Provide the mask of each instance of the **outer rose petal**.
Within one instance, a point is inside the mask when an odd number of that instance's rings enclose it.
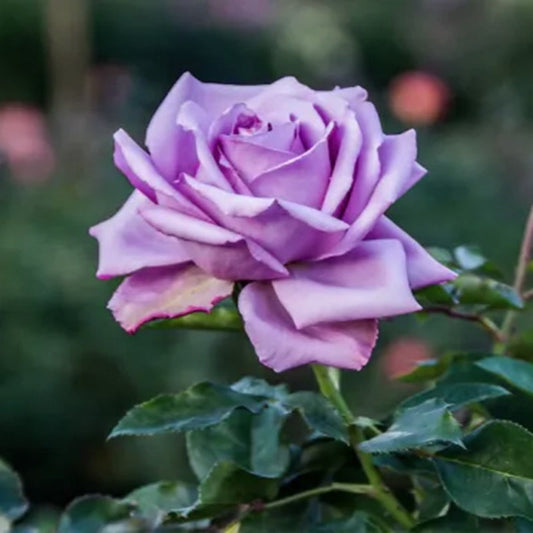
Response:
[[[134,191],[124,205],[113,217],[91,228],[90,233],[93,237],[97,238],[99,243],[99,264],[97,276],[102,279],[128,274],[142,268],[178,264],[190,259],[177,239],[164,235],[145,222],[139,213],[139,209],[153,204],[139,191]]]
[[[316,363],[356,370],[361,369],[368,361],[377,338],[377,320],[369,320],[351,321],[342,323],[322,324],[301,329],[297,329],[288,314],[279,301],[270,283],[255,282],[248,285],[241,292],[238,305],[243,317],[246,331],[262,363],[278,372],[309,363]],[[313,305],[321,305],[316,300]]]
[[[205,271],[218,278],[234,280],[259,279],[272,279],[287,276],[287,270],[277,259],[266,250],[254,242],[247,240],[238,234],[208,222],[194,218],[164,207],[155,206],[142,211],[143,218],[151,225],[162,233],[179,238],[190,259]]]
[[[195,102],[204,109],[211,119],[215,118],[233,104],[244,101],[260,92],[264,86],[238,86],[208,83],[203,83],[193,77],[190,73],[186,72],[180,78],[165,98],[154,115],[147,129],[146,144],[158,169],[169,179],[177,177],[180,172],[191,172],[189,154],[193,153],[192,147],[191,134],[186,132],[177,122],[178,111],[183,103],[188,100]]]
[[[367,236],[366,239],[397,239],[402,243],[407,257],[407,273],[411,288],[415,289],[452,280],[458,275],[444,266],[434,259],[422,246],[385,216],[382,216]]]
[[[405,253],[401,244],[395,240],[364,241],[346,255],[317,262],[298,264],[288,268],[292,276],[286,279],[273,281],[272,286],[283,306],[287,311],[298,329],[317,324],[393,316],[420,310],[420,306],[411,293],[407,277]]]
[[[175,194],[173,187],[163,178],[155,167],[149,155],[134,142],[124,130],[118,130],[114,136],[115,143],[114,160],[116,165],[125,175],[133,186],[138,189],[154,202],[156,202],[156,191],[160,191],[168,195]]]
[[[183,265],[145,269],[135,273],[125,279],[114,294],[108,305],[115,318],[127,332],[134,333],[143,323],[156,318],[166,318],[175,317],[198,311],[208,312],[218,302],[231,294],[234,285],[230,282],[213,278],[191,263]]]
[[[411,181],[416,157],[416,135],[413,129],[400,135],[388,136],[379,148],[382,171],[379,179],[368,201],[349,229],[344,239],[335,250],[334,255],[340,255],[352,249],[372,228],[378,219],[401,195]],[[350,218],[345,215],[343,219],[349,222]]]
[[[248,197],[232,194],[202,183],[184,175],[177,187],[197,205],[221,226],[253,240],[277,257],[282,264],[297,260],[309,259],[324,253],[340,241],[349,226],[345,223],[317,210],[295,203],[272,199]]]

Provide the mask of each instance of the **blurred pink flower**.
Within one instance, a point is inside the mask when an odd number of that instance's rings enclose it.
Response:
[[[40,182],[45,180],[49,177],[55,166],[55,158],[48,134],[43,113],[38,109],[30,105],[18,103],[8,103],[0,108],[0,157],[6,161],[14,178],[22,182]]]
[[[434,357],[432,350],[428,343],[420,338],[412,337],[403,337],[389,344],[384,352],[382,356],[382,367],[385,374],[389,379],[394,379],[399,376],[406,374],[413,370],[419,362],[425,361]]]
[[[449,88],[439,77],[423,71],[410,71],[402,74],[393,79],[389,88],[389,104],[393,114],[402,121],[409,124],[424,125],[433,124],[444,115],[451,96]]]

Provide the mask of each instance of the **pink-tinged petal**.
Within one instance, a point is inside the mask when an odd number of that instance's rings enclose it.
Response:
[[[156,191],[158,190],[168,195],[174,195],[174,189],[170,184],[158,171],[155,167],[149,155],[134,142],[124,130],[118,130],[114,136],[115,143],[114,160],[116,165],[125,175],[133,186],[142,192],[155,203],[156,201]]]
[[[417,311],[422,309],[413,296],[409,285],[405,252],[399,241],[395,240],[364,241],[346,255],[317,262],[297,264],[289,267],[290,277],[272,282],[274,290],[298,329],[317,324],[386,317]]]
[[[326,213],[331,214],[337,213],[341,204],[353,185],[354,179],[355,165],[361,149],[363,137],[359,126],[352,111],[345,114],[343,122],[337,128],[336,135],[340,139],[338,148],[335,158],[335,164],[321,210]]]
[[[162,233],[180,239],[181,244],[192,261],[205,271],[218,278],[233,280],[260,279],[272,279],[287,276],[287,270],[272,254],[254,242],[246,239],[241,235],[205,221],[194,218],[160,206],[156,206],[141,211],[142,216],[149,224]]]
[[[381,171],[381,164],[378,150],[382,143],[385,137],[382,130],[378,114],[373,104],[366,102],[357,107],[356,118],[362,133],[362,145],[357,163],[352,191],[342,219],[348,222],[352,223],[365,207],[379,179]]]
[[[318,208],[322,203],[331,173],[331,168],[328,145],[328,139],[333,130],[333,123],[331,123],[320,141],[304,153],[256,177],[249,185],[251,190],[255,196],[281,199],[312,207]]]
[[[410,182],[416,157],[416,135],[413,129],[399,135],[387,136],[379,149],[379,153],[382,167],[382,173],[366,205],[351,226],[344,239],[333,254],[338,255],[352,249],[372,228],[379,218],[401,195],[406,186]],[[347,221],[347,217],[342,217]]]
[[[150,268],[139,271],[126,278],[115,292],[108,305],[115,318],[127,332],[133,333],[144,323],[157,318],[170,318],[180,316],[199,311],[209,312],[216,303],[231,295],[233,287],[231,282],[213,278],[191,263],[182,265],[165,267]]]
[[[200,82],[189,73],[185,73],[179,79],[160,105],[153,117],[147,129],[146,144],[158,169],[169,179],[177,177],[181,171],[191,173],[194,160],[191,156],[194,152],[194,140],[191,133],[184,130],[177,122],[178,113],[183,103],[189,100],[194,102],[204,109],[212,120],[233,104],[244,101],[263,90],[263,86],[235,86]]]
[[[416,241],[386,217],[382,216],[373,228],[367,235],[366,239],[370,240],[375,239],[397,239],[403,245],[407,259],[407,273],[411,288],[415,289],[452,280],[458,275],[437,261]]]
[[[178,264],[189,260],[188,256],[178,240],[161,233],[145,222],[139,213],[139,209],[153,204],[139,191],[134,191],[127,201],[114,216],[90,229],[90,234],[98,240],[99,246],[99,262],[97,277],[104,279],[127,274],[146,267],[154,267]]]
[[[312,258],[326,252],[338,243],[349,226],[345,223],[315,209],[287,201],[243,196],[225,192],[217,188],[203,184],[187,176],[184,176],[178,185],[179,190],[189,198],[221,226],[254,241],[274,255],[282,263]]]
[[[318,325],[300,329],[296,328],[290,317],[278,299],[270,283],[255,282],[246,286],[240,294],[238,306],[243,317],[246,332],[255,348],[260,361],[277,372],[281,372],[291,368],[310,363],[316,363],[355,370],[361,369],[368,361],[377,338],[377,320],[364,320]],[[320,305],[315,300],[312,305]]]

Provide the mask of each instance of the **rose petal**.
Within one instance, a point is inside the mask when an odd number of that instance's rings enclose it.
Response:
[[[91,235],[99,241],[99,262],[97,277],[104,279],[128,274],[142,268],[177,264],[189,260],[188,255],[177,239],[164,235],[145,222],[138,212],[140,208],[152,205],[150,201],[139,191],[134,191],[124,205],[113,217],[89,229]]]
[[[158,171],[155,167],[149,155],[136,144],[124,130],[118,130],[114,136],[115,143],[114,160],[116,165],[126,176],[132,185],[143,193],[154,202],[156,202],[156,190],[159,190],[168,195],[172,196],[175,192],[173,188],[169,183]]]
[[[368,97],[368,93],[365,89],[360,86],[356,86],[347,88],[342,88],[336,87],[332,92],[334,96],[340,97],[347,101],[352,109],[357,109],[359,105],[365,101]],[[319,92],[327,96],[328,92]]]
[[[365,207],[379,179],[381,170],[381,164],[378,150],[382,143],[385,137],[382,130],[378,114],[373,104],[366,102],[357,107],[356,118],[362,133],[362,145],[357,163],[353,186],[350,196],[343,218],[347,222],[352,223]]]
[[[249,185],[255,196],[281,199],[312,207],[318,208],[323,200],[331,173],[331,169],[328,146],[328,139],[332,132],[334,126],[332,122],[328,127],[323,137],[314,146],[304,153],[256,177]]]
[[[311,263],[296,264],[289,267],[290,277],[272,282],[273,287],[279,299],[298,329],[307,327],[315,324],[393,316],[420,310],[420,306],[411,293],[407,275],[405,253],[401,244],[395,240],[364,241],[355,249],[344,256]]]
[[[347,224],[315,209],[281,200],[240,196],[201,183],[184,175],[178,186],[179,190],[189,198],[221,226],[253,240],[277,257],[281,263],[312,258],[326,252],[338,243],[348,228]]]
[[[145,269],[135,273],[125,279],[114,294],[108,305],[115,318],[127,332],[133,333],[144,323],[156,318],[171,318],[199,311],[208,312],[219,301],[231,295],[233,286],[231,282],[213,278],[191,263],[183,265]]]
[[[377,320],[364,320],[330,324],[322,324],[297,330],[290,317],[278,299],[270,283],[256,282],[246,286],[240,294],[238,306],[243,317],[246,331],[262,363],[278,372],[309,363],[316,363],[348,369],[359,370],[367,363],[377,338]],[[317,306],[317,300],[312,304]]]
[[[333,254],[340,255],[353,248],[372,228],[378,219],[401,195],[406,186],[410,182],[416,155],[416,135],[413,129],[399,135],[387,136],[379,150],[382,169],[381,175],[367,203],[350,228],[346,235]],[[343,220],[350,221],[345,215]]]
[[[153,117],[147,129],[146,144],[157,167],[169,180],[178,176],[180,172],[192,173],[191,160],[194,164],[193,150],[194,142],[191,132],[186,132],[177,122],[178,113],[183,103],[188,100],[195,102],[213,119],[233,104],[244,101],[261,91],[264,86],[238,86],[208,83],[202,83],[189,73],[185,73],[179,79],[160,105]]]
[[[294,158],[294,153],[269,148],[257,144],[246,138],[235,136],[221,136],[219,140],[223,153],[232,166],[243,179],[248,183],[252,182],[257,176]]]
[[[335,135],[340,139],[338,149],[335,155],[335,164],[321,210],[329,214],[333,214],[337,212],[342,202],[352,187],[354,180],[355,165],[361,149],[363,138],[360,128],[352,111],[345,114],[343,122],[338,127]]]
[[[259,279],[270,279],[287,276],[287,270],[274,256],[257,244],[244,238],[240,235],[211,223],[197,219],[164,207],[155,206],[144,210],[140,213],[148,223],[162,233],[179,238],[183,247],[193,262],[205,271],[218,278],[234,280]]]
[[[411,288],[415,289],[452,280],[458,275],[454,272],[442,265],[437,261],[416,241],[386,217],[382,216],[367,236],[366,239],[396,239],[402,243],[407,257],[407,273]]]
[[[300,137],[304,145],[308,149],[318,142],[324,134],[327,124],[323,120],[315,105],[317,98],[315,92],[291,77],[286,77],[266,87],[257,95],[251,98],[246,102],[247,106],[254,110],[262,120],[279,124],[283,124],[296,121],[300,123]]]
[[[219,167],[214,157],[208,141],[208,133],[209,125],[207,117],[204,110],[197,104],[191,101],[187,101],[181,107],[177,119],[179,124],[187,131],[192,132],[194,139],[194,148],[198,162],[196,174],[197,179],[206,183],[212,184],[226,190],[232,190],[232,187]]]

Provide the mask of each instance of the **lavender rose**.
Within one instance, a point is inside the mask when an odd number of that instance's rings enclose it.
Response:
[[[115,134],[115,163],[136,189],[115,216],[91,229],[91,234],[99,240],[100,253],[98,277],[127,276],[108,304],[119,323],[130,333],[151,319],[210,310],[217,302],[231,295],[235,281],[243,283],[238,302],[247,333],[263,363],[277,371],[312,362],[359,370],[368,360],[377,338],[377,319],[420,310],[411,290],[452,279],[454,274],[433,259],[422,247],[384,215],[388,208],[426,173],[416,161],[416,138],[413,130],[397,135],[384,135],[374,106],[366,100],[366,91],[359,87],[317,92],[288,77],[266,86],[237,86],[203,83],[185,73],[163,101],[147,129],[145,152],[122,129]]]

